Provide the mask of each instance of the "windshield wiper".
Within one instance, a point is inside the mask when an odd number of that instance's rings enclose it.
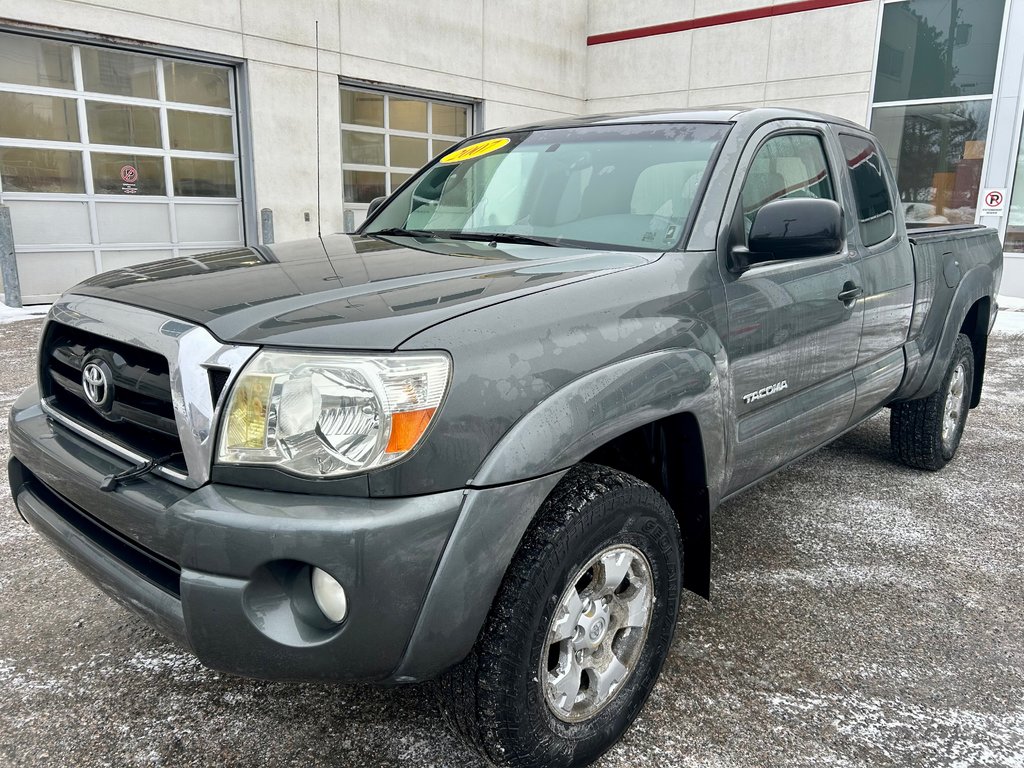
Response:
[[[437,238],[439,234],[429,230],[409,229],[398,227],[392,227],[370,232],[364,233],[369,236],[396,236],[419,237],[426,237]]]
[[[556,241],[530,236],[512,233],[495,232],[491,233],[479,232],[453,232],[442,235],[451,239],[480,241],[497,243],[498,242],[547,246],[559,245]]]

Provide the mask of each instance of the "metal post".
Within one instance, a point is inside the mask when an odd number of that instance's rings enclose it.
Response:
[[[264,208],[261,211],[262,244],[274,244],[274,234],[273,213],[272,209]]]
[[[22,307],[21,291],[16,259],[12,226],[9,208],[5,205],[0,204],[0,278],[2,278],[4,289],[4,300],[6,305],[15,308]]]

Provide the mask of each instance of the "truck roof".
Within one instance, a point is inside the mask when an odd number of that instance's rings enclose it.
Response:
[[[768,121],[784,119],[797,119],[831,123],[865,131],[864,126],[834,115],[790,108],[776,107],[722,107],[710,109],[673,109],[574,116],[484,131],[483,135],[497,134],[512,131],[582,127],[592,125],[632,124],[670,122],[700,122],[745,124],[751,129]]]

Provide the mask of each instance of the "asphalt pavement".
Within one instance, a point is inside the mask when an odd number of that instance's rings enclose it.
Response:
[[[720,509],[715,519],[713,602],[686,596],[674,647],[659,684],[638,722],[598,765],[607,768],[647,765],[722,768],[765,766],[1024,766],[1024,485],[1024,335],[1001,334],[992,339],[983,404],[972,412],[958,456],[944,471],[932,475],[900,467],[889,457],[887,412]],[[391,688],[269,683],[234,678],[207,670],[94,588],[23,523],[15,512],[4,475],[0,485],[0,766],[346,766],[468,766],[472,764],[438,717],[429,686]],[[7,465],[7,408],[31,380],[39,320],[0,324],[0,460]]]

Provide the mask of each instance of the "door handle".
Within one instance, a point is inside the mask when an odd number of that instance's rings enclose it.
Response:
[[[862,296],[864,292],[863,288],[857,285],[851,281],[847,281],[844,285],[842,290],[837,297],[841,302],[848,305],[853,303],[857,299]]]

